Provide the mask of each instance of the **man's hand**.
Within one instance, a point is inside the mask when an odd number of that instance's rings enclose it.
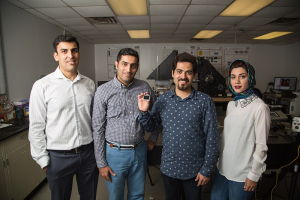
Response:
[[[47,168],[47,166],[43,168],[43,171],[46,172]]]
[[[109,166],[105,166],[107,167],[99,168],[99,172],[103,179],[107,180],[107,181],[111,182],[110,175],[110,174],[114,176],[116,176],[116,175]]]
[[[156,144],[156,143],[149,140],[146,141],[148,146],[148,150],[152,150]]]
[[[244,187],[244,191],[254,191],[255,190],[257,186],[257,182],[251,180],[247,178],[246,179]]]
[[[202,176],[200,173],[198,173],[196,178],[195,181],[199,181],[198,182],[197,186],[204,185],[208,183],[210,179],[211,178],[204,177],[206,176]]]
[[[140,93],[142,94],[138,95],[138,106],[140,111],[147,112],[150,106],[150,99],[148,100],[144,100],[143,98],[145,94],[148,94],[148,92],[144,93]]]

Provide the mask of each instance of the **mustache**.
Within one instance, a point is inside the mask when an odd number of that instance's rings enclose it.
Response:
[[[189,82],[189,79],[185,78],[184,79],[180,79],[177,81],[184,81]]]

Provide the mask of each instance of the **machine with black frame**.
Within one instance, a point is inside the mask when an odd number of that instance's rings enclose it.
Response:
[[[198,56],[197,61],[198,67],[197,69],[199,82],[198,83],[198,90],[211,96],[212,97],[216,97],[225,96],[225,91],[227,87],[226,82],[226,80],[215,68],[208,60]]]

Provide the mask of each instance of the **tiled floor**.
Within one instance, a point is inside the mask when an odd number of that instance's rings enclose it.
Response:
[[[150,173],[154,186],[151,186],[148,174],[147,177],[145,189],[145,200],[164,200],[164,189],[162,181],[160,174],[160,170],[156,167],[150,166],[149,169]],[[290,186],[291,175],[289,172],[282,181],[278,185],[273,192],[273,196],[272,200],[289,200],[288,193]],[[265,177],[260,181],[258,190],[255,199],[255,195],[253,195],[252,200],[256,199],[260,200],[263,196],[268,190],[273,183],[274,177],[269,177]],[[50,195],[50,191],[47,182],[29,199],[32,200],[49,200],[51,199]],[[101,178],[99,178],[97,196],[97,200],[108,200],[108,192],[106,188],[105,181]],[[202,194],[202,200],[210,200],[210,194],[212,183],[210,182],[203,187]],[[77,190],[77,185],[75,179],[74,179],[72,195],[71,200],[79,200],[79,196]],[[298,178],[297,182],[297,186],[294,197],[295,200],[300,198],[300,194],[299,189],[300,185],[300,181]],[[270,197],[266,198],[270,200]]]

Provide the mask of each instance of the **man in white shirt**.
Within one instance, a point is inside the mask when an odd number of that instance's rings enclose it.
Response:
[[[56,70],[52,73],[35,82],[32,88],[30,99],[30,115],[29,138],[31,146],[31,153],[34,160],[43,168],[46,173],[51,193],[51,200],[70,199],[72,188],[73,177],[76,174],[78,188],[80,199],[91,200],[96,198],[96,192],[99,174],[95,159],[94,152],[91,123],[91,116],[92,102],[95,91],[95,85],[93,81],[87,77],[80,74],[77,69],[80,57],[78,40],[73,36],[68,34],[58,36],[53,43],[55,51],[53,55],[55,60],[58,61],[59,65]]]

